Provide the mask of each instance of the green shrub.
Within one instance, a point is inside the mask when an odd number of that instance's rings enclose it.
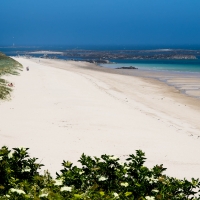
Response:
[[[191,182],[185,179],[181,180],[164,175],[163,173],[166,169],[161,165],[157,165],[151,169],[144,166],[145,160],[146,159],[144,154],[141,150],[137,150],[135,155],[131,155],[127,158],[125,163],[121,163],[119,159],[113,156],[103,155],[100,158],[87,156],[83,154],[78,162],[83,166],[79,167],[75,166],[69,161],[63,161],[62,165],[63,169],[57,175],[56,179],[53,179],[48,171],[45,171],[42,175],[38,171],[44,165],[37,163],[37,158],[30,158],[28,152],[28,148],[14,148],[12,152],[5,146],[0,149],[0,199],[56,199],[60,200],[67,199],[110,199],[108,200],[115,199],[154,200],[179,199],[183,200],[190,199],[200,199],[199,191],[200,185],[199,180],[192,179]]]

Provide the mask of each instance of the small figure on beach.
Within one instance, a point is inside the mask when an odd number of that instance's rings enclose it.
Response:
[[[26,70],[29,71],[29,67],[27,65]]]
[[[8,85],[9,87],[13,87],[13,83],[9,83]]]

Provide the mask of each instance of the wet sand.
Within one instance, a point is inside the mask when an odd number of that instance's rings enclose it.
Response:
[[[121,70],[120,73],[135,76],[140,77],[153,79],[158,80],[162,82],[168,84],[166,85],[172,86],[179,90],[180,92],[192,97],[200,99],[200,73],[189,73],[185,72],[185,73],[170,71],[172,72],[166,71],[159,71],[151,70],[153,71],[147,70]]]

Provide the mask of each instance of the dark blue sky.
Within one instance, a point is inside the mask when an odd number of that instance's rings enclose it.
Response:
[[[25,45],[90,45],[94,44],[111,45],[163,45],[189,45],[200,44],[200,0],[2,0],[0,6],[0,21],[1,25],[0,34],[0,45]]]

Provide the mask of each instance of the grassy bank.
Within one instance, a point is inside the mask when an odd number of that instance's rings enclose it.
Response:
[[[8,57],[4,54],[0,52],[0,99],[8,99],[12,90],[13,89],[8,86],[8,83],[5,78],[2,78],[2,76],[11,75],[18,75],[20,70],[22,70],[22,65],[16,61],[9,57]]]
[[[41,199],[56,200],[64,200],[69,199],[73,200],[77,199],[90,200],[113,200],[117,199],[128,200],[200,200],[200,184],[198,179],[192,179],[191,181],[178,179],[164,175],[165,168],[161,165],[157,165],[150,169],[145,166],[145,155],[141,150],[137,150],[135,155],[133,154],[128,156],[125,163],[121,163],[118,157],[110,155],[103,155],[100,157],[91,157],[83,154],[78,162],[81,164],[81,167],[74,166],[71,162],[63,160],[62,167],[55,180],[47,171],[43,174],[39,173],[40,168],[44,165],[37,163],[37,158],[30,158],[28,152],[28,148],[15,148],[11,150],[4,146],[0,150],[0,199],[9,199],[18,200],[33,199],[37,200]]]

